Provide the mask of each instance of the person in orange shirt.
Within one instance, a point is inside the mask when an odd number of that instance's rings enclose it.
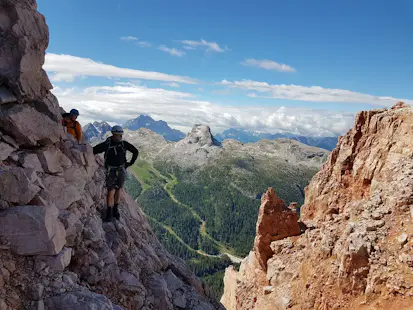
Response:
[[[73,136],[78,142],[80,144],[82,140],[82,129],[79,122],[76,120],[79,115],[79,111],[75,109],[72,109],[69,113],[65,113],[61,116],[63,116],[62,125],[66,127],[67,128],[67,132]]]

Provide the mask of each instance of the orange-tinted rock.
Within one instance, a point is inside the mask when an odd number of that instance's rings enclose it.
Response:
[[[259,211],[256,229],[256,237],[254,243],[254,250],[258,258],[258,260],[263,270],[267,270],[267,261],[272,255],[272,251],[270,247],[271,242],[285,238],[290,236],[294,236],[300,234],[300,228],[298,222],[298,216],[297,212],[290,210],[280,198],[274,192],[273,188],[269,188],[265,194],[261,197],[261,206]]]
[[[305,203],[301,210],[300,224],[309,227],[304,234],[273,242],[268,253],[266,247],[256,245],[254,249],[264,261],[268,256],[265,282],[259,281],[263,277],[258,273],[246,273],[241,270],[258,270],[250,260],[243,260],[238,274],[232,270],[226,278],[225,286],[232,285],[232,290],[225,290],[222,300],[226,302],[227,309],[245,310],[250,309],[367,309],[387,310],[408,309],[413,303],[412,244],[409,240],[413,233],[411,215],[413,200],[413,109],[399,102],[391,109],[364,111],[357,114],[354,127],[340,138],[336,149],[331,152],[327,161],[305,189]],[[279,201],[266,195],[263,205],[273,205],[274,215],[282,208]],[[233,293],[235,288],[237,299],[234,307]],[[266,230],[271,225],[266,223]],[[236,284],[230,282],[232,278]]]

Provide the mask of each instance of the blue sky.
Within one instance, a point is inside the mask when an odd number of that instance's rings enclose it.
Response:
[[[122,0],[118,1],[38,0],[38,10],[45,15],[50,31],[50,42],[45,67],[55,87],[54,91],[64,108],[78,107],[82,114],[81,122],[103,119],[119,123],[143,113],[165,120],[174,127],[187,131],[194,123],[207,123],[216,133],[232,126],[272,132],[283,130],[312,135],[342,134],[352,125],[355,112],[359,110],[390,106],[401,98],[412,105],[413,92],[413,1],[407,1],[275,1],[142,1]],[[162,73],[153,75],[147,72]]]

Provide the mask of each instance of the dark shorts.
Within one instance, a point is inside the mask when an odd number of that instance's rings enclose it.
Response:
[[[108,167],[106,178],[106,186],[108,190],[114,189],[123,188],[126,178],[126,172],[125,168],[113,168],[109,169]]]

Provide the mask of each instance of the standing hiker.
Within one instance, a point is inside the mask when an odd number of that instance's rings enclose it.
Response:
[[[107,197],[107,212],[104,221],[111,221],[114,217],[119,220],[120,216],[119,209],[120,195],[126,179],[126,168],[134,164],[137,158],[139,153],[136,147],[126,141],[122,141],[123,130],[121,126],[114,126],[111,130],[112,136],[108,138],[105,142],[99,144],[93,147],[93,153],[97,154],[105,152],[104,156],[105,160],[105,167],[107,171],[106,177]],[[133,155],[131,161],[127,163],[126,154],[129,150]]]
[[[61,116],[63,117],[62,124],[67,128],[67,132],[73,136],[73,137],[78,141],[79,145],[82,139],[82,129],[78,121],[76,120],[79,115],[79,111],[75,109],[72,109],[69,113],[65,113]]]

